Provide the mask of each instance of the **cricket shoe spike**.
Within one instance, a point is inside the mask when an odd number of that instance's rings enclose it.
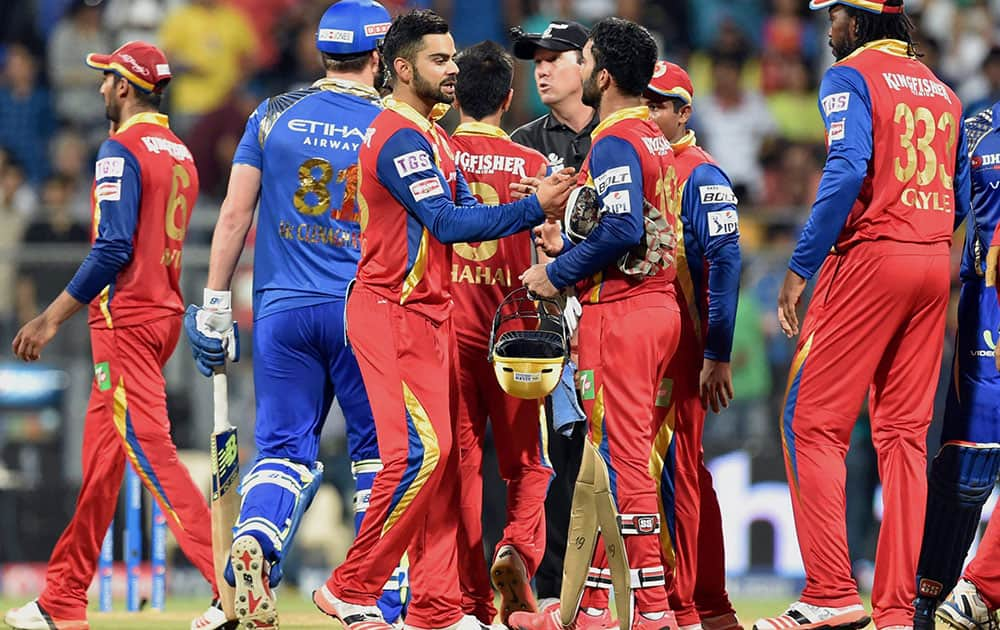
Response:
[[[192,621],[190,626],[190,630],[236,630],[240,627],[238,620],[231,620],[227,619],[221,605],[220,601],[217,599],[212,601],[208,609]]]
[[[1000,627],[996,610],[991,610],[983,600],[974,584],[968,580],[962,579],[957,584],[945,601],[938,606],[935,616],[937,623],[958,630],[995,630]]]
[[[858,604],[842,607],[823,607],[796,601],[783,614],[776,617],[758,619],[753,626],[753,630],[859,630],[869,624],[871,620],[862,605]]]
[[[325,583],[320,588],[313,591],[312,601],[320,611],[329,616],[338,620],[346,630],[393,630],[397,627],[385,621],[381,612],[377,606],[370,606],[348,603],[335,596],[329,589]]]
[[[89,624],[86,619],[74,620],[57,619],[52,616],[39,605],[36,599],[19,608],[9,610],[4,617],[4,621],[7,625],[16,630],[89,630]]]
[[[494,587],[500,594],[500,620],[502,624],[506,624],[511,613],[518,611],[529,612],[537,612],[538,608],[533,594],[531,590],[530,582],[525,565],[521,557],[514,547],[510,545],[504,545],[498,550],[490,571],[491,580]]]
[[[558,601],[554,601],[546,606],[542,611],[534,613],[526,612],[515,612],[511,614],[506,625],[512,630],[613,630],[619,628],[619,624],[613,619],[608,609],[602,609],[596,614],[588,614],[587,610],[581,609],[577,614],[572,624],[565,626],[560,621],[560,606]]]
[[[239,621],[239,629],[244,630],[278,630],[279,623],[275,597],[270,587],[268,571],[269,567],[259,543],[252,535],[242,535],[234,540],[231,550],[231,561],[235,578],[235,608]]]
[[[701,625],[703,630],[744,630],[735,613],[729,613],[701,619]]]
[[[935,630],[935,612],[938,605],[936,598],[922,596],[918,596],[914,602],[914,609],[913,630]]]

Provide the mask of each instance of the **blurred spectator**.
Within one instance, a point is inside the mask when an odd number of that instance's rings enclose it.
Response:
[[[37,199],[33,190],[26,181],[24,170],[15,158],[0,147],[0,208],[5,214],[13,212],[28,220],[33,216],[37,208]]]
[[[190,4],[176,8],[168,14],[160,31],[160,41],[174,74],[169,92],[172,127],[183,138],[188,139],[190,131],[198,117],[219,108],[233,89],[253,74],[256,67],[257,39],[250,24],[241,11],[228,6],[219,0],[193,0]]]
[[[42,86],[38,76],[38,62],[25,46],[16,43],[8,48],[0,88],[0,146],[5,146],[22,165],[29,182],[39,184],[49,172],[47,145],[55,127],[48,90]]]
[[[56,175],[47,179],[42,189],[42,208],[39,216],[29,224],[24,234],[23,245],[30,250],[33,245],[66,244],[87,244],[90,240],[90,232],[87,226],[76,221],[70,212],[69,204],[73,181],[64,175]],[[76,268],[56,261],[50,264],[33,263],[23,266],[18,281],[18,312],[22,323],[37,314],[40,305],[47,304],[57,297],[72,277]]]
[[[958,95],[964,101],[970,98],[968,91],[973,85],[968,79],[975,77],[993,42],[993,22],[985,0],[962,0],[958,2],[944,2],[938,0],[929,4],[922,23],[928,28],[933,28],[932,24],[937,20],[933,15],[937,11],[943,9],[945,4],[954,5],[949,10],[952,14],[952,19],[944,23],[951,25],[951,32],[945,33],[943,40],[939,34],[938,39],[947,42],[942,59],[942,70],[946,76],[954,78],[958,86]]]
[[[777,126],[760,92],[745,89],[741,86],[740,79],[743,68],[743,59],[740,55],[719,53],[713,56],[713,91],[700,99],[697,112],[697,129],[706,149],[713,155],[722,169],[730,176],[737,196],[748,201],[758,199],[763,187],[763,172],[760,165],[759,158],[763,144],[777,133]]]
[[[692,40],[696,47],[706,49],[715,46],[717,35],[725,22],[736,26],[746,38],[750,39],[755,45],[760,43],[761,26],[766,13],[763,0],[687,0],[691,22]]]
[[[807,5],[799,0],[772,0],[772,14],[764,21],[762,48],[765,52],[773,52],[780,56],[790,56],[799,58],[808,63],[813,59],[817,51],[817,29],[815,23],[806,17],[808,9]]]
[[[106,0],[107,6],[103,15],[105,28],[111,32],[115,48],[129,41],[139,40],[159,45],[159,27],[171,9],[186,4],[186,0]]]
[[[193,155],[198,172],[201,193],[220,203],[225,195],[232,159],[236,148],[243,134],[248,117],[258,103],[254,98],[241,90],[237,90],[225,101],[221,107],[201,117],[192,130],[190,139],[187,144]]]
[[[1000,46],[993,46],[984,60],[980,77],[975,80],[976,86],[968,88],[970,100],[963,101],[965,105],[965,117],[973,116],[983,110],[991,108],[1000,98]]]
[[[4,226],[0,233],[0,294],[7,297],[0,301],[0,334],[4,340],[11,339],[17,327],[15,303],[15,279],[17,252],[28,217],[32,209],[25,207],[24,193],[29,196],[28,203],[33,205],[32,193],[25,185],[19,167],[10,163],[8,154],[0,148],[0,222]]]
[[[258,46],[257,55],[257,65],[263,69],[270,68],[278,62],[280,53],[276,35],[279,25],[286,13],[300,4],[300,0],[227,0],[228,4],[240,10],[250,23],[257,37]]]
[[[821,162],[816,156],[821,147],[815,145],[782,141],[776,145],[767,162],[764,183],[763,208],[759,214],[786,220],[795,220],[804,223],[814,200],[821,173]]]
[[[93,180],[91,167],[93,150],[89,147],[81,133],[69,128],[64,128],[51,141],[52,173],[68,178],[71,182],[69,201],[71,215],[78,221],[89,223],[91,219],[91,187]]]
[[[818,90],[812,82],[812,77],[804,61],[800,57],[788,56],[780,59],[779,66],[781,73],[779,87],[766,97],[769,110],[777,125],[779,134],[785,139],[797,142],[823,143],[825,138],[823,119],[818,110]]]
[[[42,40],[36,28],[36,14],[34,2],[19,0],[6,0],[0,3],[0,48],[5,44],[20,43],[29,47],[31,51],[40,52],[43,48]]]
[[[97,51],[112,50],[115,46],[101,26],[101,7],[92,5],[93,0],[74,0],[65,18],[56,26],[48,43],[47,62],[49,78],[54,90],[54,104],[59,120],[82,130],[104,134],[99,128],[105,117],[100,106],[99,83],[92,72],[83,62],[87,54]],[[94,138],[96,147],[100,138]]]

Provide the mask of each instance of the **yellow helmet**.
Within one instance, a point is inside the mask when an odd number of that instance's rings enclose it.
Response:
[[[488,358],[493,363],[496,377],[502,389],[511,396],[531,400],[543,398],[554,390],[561,378],[562,369],[569,358],[569,340],[562,314],[562,309],[557,300],[532,296],[526,287],[520,287],[508,294],[497,308],[491,331]],[[526,327],[533,320],[535,325],[531,328]],[[501,333],[503,327],[510,328]]]

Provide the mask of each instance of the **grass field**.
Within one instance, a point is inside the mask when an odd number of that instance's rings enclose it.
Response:
[[[109,613],[91,612],[89,616],[90,624],[93,629],[149,630],[186,629],[193,618],[204,610],[206,603],[203,598],[195,599],[169,598],[164,612],[144,611],[137,613],[115,612]],[[327,630],[340,627],[340,624],[319,612],[312,604],[297,593],[289,591],[283,593],[278,603],[282,630]],[[738,615],[748,629],[757,617],[773,615],[783,611],[790,601],[747,599],[734,601]],[[25,602],[2,599],[0,604],[4,611]]]

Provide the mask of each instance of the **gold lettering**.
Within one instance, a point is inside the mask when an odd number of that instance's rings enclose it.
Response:
[[[458,282],[458,264],[454,264],[452,265],[451,276],[451,280],[454,284]]]
[[[929,192],[917,190],[912,188],[906,188],[901,195],[901,201],[905,206],[921,210],[926,210],[950,213],[952,210],[952,199],[950,194],[933,191]]]
[[[488,267],[478,267],[476,270],[476,284],[492,284],[491,279],[491,269]]]
[[[474,283],[474,278],[471,269],[469,265],[464,265],[463,267],[458,281],[463,282]]]
[[[503,268],[496,268],[494,272],[492,284],[496,284],[498,283],[502,286],[510,287],[510,272],[509,268],[505,267]]]

